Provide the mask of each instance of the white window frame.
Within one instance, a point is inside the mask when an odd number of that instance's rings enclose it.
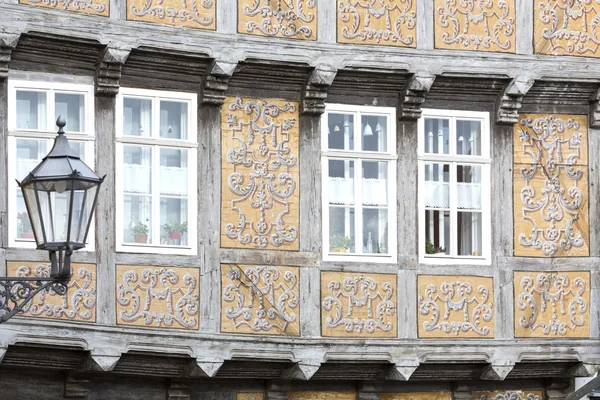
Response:
[[[94,113],[94,87],[90,84],[78,84],[42,81],[17,80],[9,79],[8,84],[8,158],[8,243],[8,247],[36,249],[36,241],[17,238],[17,227],[12,216],[17,209],[17,191],[21,189],[15,184],[17,155],[16,147],[18,139],[44,140],[48,142],[48,153],[51,149],[59,128],[55,124],[55,93],[84,94],[84,127],[83,132],[77,132],[69,131],[69,126],[65,126],[67,138],[72,142],[84,142],[85,163],[93,169],[95,162],[94,146],[95,138]],[[17,129],[16,100],[16,94],[18,90],[41,92],[46,92],[46,113],[47,129]],[[85,251],[95,251],[95,223],[93,217],[88,234]]]
[[[197,150],[198,146],[197,137],[197,94],[193,93],[126,88],[121,87],[116,99],[116,214],[116,251],[121,252],[166,254],[197,255],[197,212],[198,207],[197,186]],[[188,244],[184,246],[174,246],[154,244],[123,243],[124,219],[124,207],[123,174],[119,173],[119,166],[123,165],[123,153],[124,145],[137,145],[151,147],[153,152],[152,163],[153,174],[152,179],[153,192],[152,197],[154,205],[155,197],[161,197],[158,192],[154,193],[158,188],[159,174],[155,173],[160,167],[160,158],[155,153],[159,147],[170,147],[188,151],[188,231]],[[123,97],[144,99],[152,101],[152,135],[148,137],[127,136],[123,134],[124,117]],[[158,136],[160,125],[160,100],[183,102],[188,102],[188,130],[187,139],[165,139]],[[153,216],[154,225],[153,238],[160,230],[160,215],[155,211],[160,208],[153,206]]]
[[[378,263],[397,263],[397,159],[396,126],[396,109],[392,107],[359,106],[342,104],[326,104],[326,112],[322,115],[321,126],[322,150],[321,154],[322,172],[322,213],[323,261],[365,262]],[[364,253],[360,254],[352,253],[334,253],[329,251],[329,198],[328,193],[329,166],[327,162],[331,159],[353,159],[358,171],[358,161],[388,161],[388,254]],[[328,117],[330,113],[354,114],[354,126],[355,150],[334,150],[328,149]],[[370,116],[387,116],[387,133],[387,152],[361,151],[359,147],[362,127],[359,122],[362,114]],[[361,200],[362,190],[362,179],[354,179],[355,206],[355,227],[362,227],[362,204]],[[359,233],[355,236],[356,243],[362,243],[362,229],[355,229]]]
[[[455,169],[457,164],[463,165],[468,164],[481,166],[482,170],[482,256],[430,255],[425,255],[425,231],[424,196],[422,191],[418,191],[418,225],[419,237],[418,244],[419,262],[423,264],[446,265],[491,265],[491,202],[490,198],[491,188],[491,148],[490,117],[488,112],[423,109],[422,116],[418,122],[418,187],[425,187],[425,164],[431,162],[449,164],[451,169]],[[456,155],[456,120],[474,120],[481,121],[481,156]],[[449,154],[425,154],[424,123],[426,118],[440,118],[449,119]],[[457,210],[455,202],[456,180],[456,174],[450,174],[450,232],[456,232],[456,216]],[[451,236],[451,254],[457,254],[457,238],[456,233]]]

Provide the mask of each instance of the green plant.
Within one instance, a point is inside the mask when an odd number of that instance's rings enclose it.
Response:
[[[147,235],[149,231],[149,229],[147,225],[140,221],[138,221],[132,228],[134,235]]]
[[[351,243],[351,239],[349,237],[340,235],[338,235],[330,237],[330,247],[333,248],[341,248],[345,249],[349,247]]]
[[[434,245],[428,237],[426,240],[426,254],[430,254],[445,253],[445,249],[443,247],[439,247],[435,246]]]
[[[165,232],[167,233],[178,232],[183,233],[187,232],[187,221],[180,223],[175,220],[172,220],[162,225]]]

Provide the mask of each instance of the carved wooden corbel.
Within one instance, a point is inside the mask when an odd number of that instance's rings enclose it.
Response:
[[[305,114],[320,115],[324,113],[325,109],[325,101],[327,97],[327,89],[332,84],[337,72],[337,69],[329,65],[318,65],[310,75],[302,92],[301,112]]]
[[[221,106],[225,100],[225,93],[228,88],[229,80],[233,74],[237,66],[237,62],[230,62],[215,60],[211,64],[207,69],[203,79],[200,94],[200,103],[217,106]]]
[[[20,37],[20,34],[0,33],[0,80],[8,78],[9,64],[11,60],[12,52],[16,47]]]
[[[524,97],[535,82],[534,79],[521,78],[517,77],[507,87],[501,97],[499,104],[496,121],[497,124],[506,125],[513,125],[518,122],[518,116],[522,103]]]
[[[400,96],[400,102],[398,119],[403,120],[415,120],[420,118],[422,114],[421,107],[424,102],[429,91],[435,80],[435,75],[417,73],[409,80],[404,91]]]
[[[589,123],[589,127],[595,129],[600,129],[600,87],[594,95],[590,100]]]
[[[101,55],[96,65],[95,82],[95,91],[96,95],[105,96],[114,96],[118,93],[120,85],[120,80],[123,66],[129,55],[131,50],[129,49],[121,49],[107,46]]]

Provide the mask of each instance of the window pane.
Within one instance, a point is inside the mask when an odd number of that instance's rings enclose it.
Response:
[[[160,101],[160,138],[181,139],[187,139],[188,111],[188,104],[183,102],[164,101]]]
[[[449,164],[426,163],[424,167],[425,171],[425,176],[423,192],[424,198],[424,205],[428,208],[450,208],[449,185]]]
[[[332,252],[355,252],[355,210],[351,207],[337,207],[331,206],[329,209],[329,250]]]
[[[337,204],[354,205],[354,161],[346,160],[329,160],[329,204]]]
[[[444,254],[449,255],[450,253],[449,246],[451,238],[450,237],[450,212],[446,210],[424,210],[425,216],[425,237],[426,235],[425,251],[426,255]]]
[[[85,127],[84,114],[84,95],[80,94],[55,93],[55,120],[61,114],[66,121],[65,131],[78,132],[83,132]]]
[[[457,208],[462,209],[481,210],[482,199],[481,201],[482,193],[481,181],[482,179],[482,167],[474,165],[457,165]]]
[[[362,149],[364,151],[372,151],[387,152],[387,117],[383,116],[374,116],[362,115],[361,137]]]
[[[475,121],[457,120],[457,155],[481,155],[481,121]]]
[[[387,209],[363,209],[363,253],[382,253],[387,254],[389,250],[388,247],[388,214]]]
[[[124,135],[133,136],[150,137],[152,134],[152,101],[147,99],[129,98],[123,98],[123,113],[124,124],[123,131]]]
[[[387,206],[388,202],[388,178],[388,162],[372,162],[364,161],[362,164],[362,199],[363,205],[380,206]]]
[[[457,212],[457,241],[458,255],[465,256],[482,256],[482,214],[479,212]]]
[[[161,237],[161,244],[185,246],[188,244],[188,239],[187,230],[188,220],[187,199],[169,198],[161,198],[160,205]]]
[[[17,113],[16,118],[16,125],[17,129],[28,129],[47,130],[46,101],[46,92],[22,91],[16,91],[16,101],[17,99],[16,109]]]
[[[336,114],[328,114],[328,148],[331,149],[350,150],[354,150],[354,115]]]
[[[124,195],[124,219],[125,225],[123,237],[125,243],[152,243],[152,201],[150,196]]]
[[[166,195],[187,196],[188,190],[188,177],[187,150],[183,150],[164,148],[160,148],[160,193]]]
[[[124,147],[124,158],[123,173],[124,191],[127,193],[137,193],[150,194],[152,191],[152,149],[148,147],[128,145]]]
[[[424,125],[425,129],[423,133],[424,135],[424,147],[425,153],[440,154],[449,154],[449,120],[445,119],[425,118]]]
[[[16,159],[17,163],[16,174],[16,178],[20,181],[24,179],[39,163],[44,156],[49,152],[47,147],[48,143],[46,140],[24,139],[16,139],[17,147],[17,155]]]

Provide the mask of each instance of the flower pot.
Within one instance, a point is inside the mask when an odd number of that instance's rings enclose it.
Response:
[[[181,236],[181,232],[178,232],[174,231],[169,233],[169,237],[173,240],[179,240]]]
[[[22,233],[20,236],[20,238],[31,239],[35,238],[34,237],[34,236],[33,232],[25,232],[27,233]]]
[[[147,243],[148,237],[148,235],[146,234],[136,234],[135,236],[134,234],[135,243],[143,243],[143,244]]]

